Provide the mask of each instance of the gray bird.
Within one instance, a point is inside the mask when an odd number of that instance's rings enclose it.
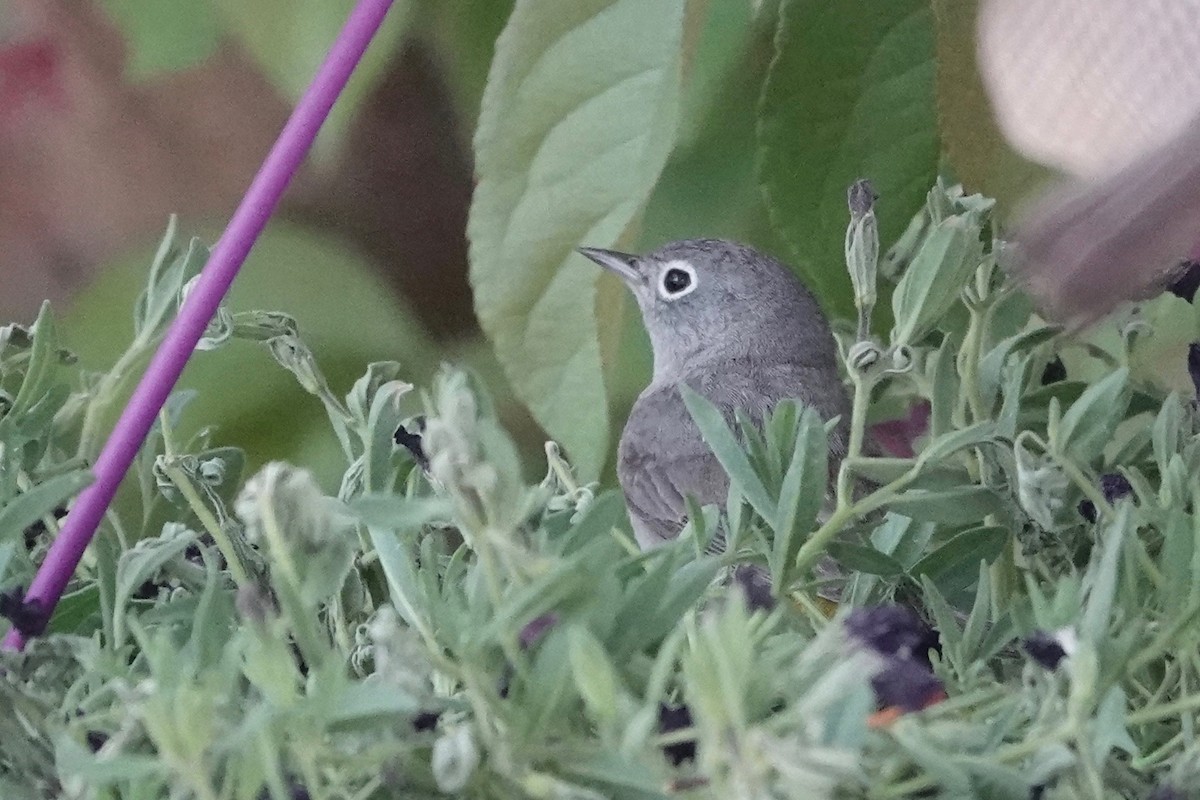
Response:
[[[617,472],[638,543],[646,550],[678,536],[686,521],[685,497],[690,494],[702,504],[725,504],[729,481],[683,403],[679,388],[684,383],[713,403],[732,426],[736,410],[743,409],[757,425],[782,400],[793,398],[813,407],[825,420],[841,416],[829,442],[831,474],[836,474],[849,436],[850,403],[839,376],[835,342],[829,324],[811,293],[784,264],[747,246],[719,239],[694,239],[670,243],[643,257],[598,248],[580,248],[581,254],[620,276],[636,298],[653,348],[653,378],[634,405],[619,442]]]

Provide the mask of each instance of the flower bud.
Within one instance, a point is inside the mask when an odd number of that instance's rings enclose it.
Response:
[[[869,182],[861,178],[848,189],[848,203],[851,217],[845,240],[845,259],[855,292],[855,303],[862,317],[869,317],[877,299],[876,285],[879,253],[879,241],[877,220],[873,208],[876,196]]]

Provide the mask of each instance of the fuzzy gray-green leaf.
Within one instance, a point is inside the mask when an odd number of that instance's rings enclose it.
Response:
[[[684,0],[588,0],[567,4],[549,0],[519,0],[497,44],[475,138],[477,185],[468,222],[472,284],[478,316],[517,392],[551,436],[563,443],[577,469],[587,478],[597,475],[607,452],[609,425],[601,367],[600,337],[620,325],[620,308],[595,309],[600,270],[572,252],[578,245],[609,246],[623,235],[650,193],[672,147],[679,112]]]
[[[915,519],[959,524],[982,520],[987,515],[1001,511],[1004,507],[1002,500],[995,492],[985,487],[975,486],[964,486],[945,490],[910,490],[899,495],[888,504],[889,510]]]
[[[1177,392],[1172,392],[1164,401],[1152,427],[1152,443],[1155,459],[1159,469],[1165,471],[1172,456],[1178,452],[1184,415],[1182,402]]]
[[[1124,538],[1128,535],[1132,526],[1130,502],[1117,503],[1116,515],[1109,524],[1102,526],[1098,556],[1084,578],[1088,593],[1080,625],[1080,634],[1094,643],[1102,641],[1108,629],[1116,593]]]
[[[1049,341],[1060,332],[1060,328],[1056,326],[1041,325],[1026,331],[1006,338],[998,343],[984,355],[979,364],[979,376],[980,392],[986,406],[990,408],[994,402],[1000,387],[1003,368],[1010,354],[1031,349]]]
[[[792,564],[799,549],[813,525],[825,497],[828,479],[828,441],[821,418],[812,408],[802,408],[793,454],[783,478],[777,510],[773,525],[775,535],[772,568],[779,585],[787,585],[789,579],[788,566]]]
[[[702,437],[727,473],[733,483],[737,484],[746,499],[759,515],[768,520],[774,519],[776,506],[744,451],[719,410],[710,402],[686,385],[681,385],[680,390],[684,403],[700,430]]]
[[[979,562],[994,560],[1008,540],[1008,530],[997,526],[981,526],[961,532],[917,562],[909,572],[914,576],[929,576],[935,579],[951,573],[962,573],[973,579],[978,570]]]
[[[1057,440],[1051,444],[1061,453],[1066,454],[1085,465],[1098,457],[1111,439],[1116,423],[1123,417],[1129,402],[1129,395],[1126,390],[1129,374],[1128,368],[1119,368],[1087,389],[1063,415],[1057,431]]]
[[[57,338],[53,316],[51,312],[49,303],[45,301],[42,305],[33,328],[33,336],[28,365],[24,379],[8,413],[12,419],[19,420],[33,408],[51,388],[58,360],[57,353]]]
[[[54,509],[76,494],[93,481],[93,476],[90,472],[79,470],[54,477],[17,496],[0,510],[0,540],[20,537],[20,532],[40,518],[51,513]]]
[[[891,296],[896,325],[892,334],[893,344],[912,344],[917,342],[941,320],[957,298],[965,282],[977,267],[980,254],[979,232],[968,216],[951,216],[934,226]]]
[[[890,576],[904,573],[904,566],[890,556],[872,547],[846,542],[829,542],[827,549],[830,555],[844,567],[848,569],[871,575]]]

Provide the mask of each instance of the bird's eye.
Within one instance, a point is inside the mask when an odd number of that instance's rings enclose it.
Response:
[[[682,269],[673,268],[666,271],[663,280],[664,290],[669,294],[673,295],[683,291],[689,287],[691,282],[691,276]]]
[[[696,282],[696,274],[691,265],[681,261],[675,261],[666,265],[662,271],[659,286],[661,296],[667,300],[672,300],[687,294],[695,288]]]

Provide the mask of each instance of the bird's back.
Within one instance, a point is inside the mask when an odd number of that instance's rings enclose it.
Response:
[[[830,461],[834,469],[845,452],[850,409],[847,397],[832,363],[812,366],[790,362],[763,363],[744,359],[730,359],[722,363],[707,364],[675,381],[650,384],[635,403],[621,438],[618,453],[618,473],[639,543],[645,548],[677,536],[686,520],[685,496],[691,494],[702,504],[723,504],[727,498],[728,479],[684,405],[678,388],[683,382],[714,404],[732,428],[738,408],[760,426],[765,415],[785,399],[795,399],[814,408],[826,420],[838,415],[842,419],[830,437]]]

